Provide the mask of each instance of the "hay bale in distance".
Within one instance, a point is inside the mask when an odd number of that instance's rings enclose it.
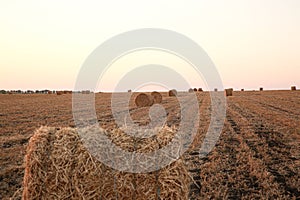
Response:
[[[194,92],[195,91],[191,88],[187,91],[190,93]]]
[[[204,90],[202,88],[198,88],[198,91],[201,92]]]
[[[154,90],[151,94],[152,98],[153,96],[154,104],[157,103],[157,104],[162,103],[162,96],[159,92],[155,91]]]
[[[61,91],[57,91],[56,94],[58,95],[62,95],[64,93]]]
[[[24,186],[22,198],[27,200],[38,199],[134,199],[188,199],[188,192],[190,180],[187,170],[183,161],[179,159],[166,167],[161,169],[156,172],[135,174],[131,173],[117,171],[108,167],[97,160],[87,151],[75,129],[69,128],[61,128],[40,127],[31,138],[27,147],[27,153],[25,157],[25,172],[23,184]],[[160,145],[166,145],[173,137],[175,133],[169,128],[164,128],[157,134],[157,138],[147,138],[138,143],[137,152],[144,153],[158,149]],[[132,137],[118,129],[108,133],[102,129],[100,132],[106,135],[118,146],[128,151],[134,146]],[[159,189],[159,197],[156,196]],[[88,130],[86,134],[90,133]]]
[[[216,88],[213,90],[216,92],[219,90]]]
[[[261,87],[260,86],[259,91],[263,91],[263,88]]]
[[[292,86],[291,89],[292,91],[296,91],[296,86]]]
[[[133,91],[130,89],[129,88],[128,93],[131,93]]]
[[[80,93],[85,94],[90,94],[91,93],[90,90],[84,90]]]
[[[135,99],[135,103],[137,107],[143,107],[152,106],[154,102],[154,100],[153,96],[145,94],[146,93],[140,93]]]
[[[241,91],[244,91],[244,89],[241,89]]]
[[[225,92],[226,96],[232,96],[233,94],[233,88],[228,88],[230,89],[225,89]]]
[[[169,91],[169,96],[177,96],[177,90],[173,89]]]
[[[197,92],[198,91],[197,88],[194,88],[194,92]]]

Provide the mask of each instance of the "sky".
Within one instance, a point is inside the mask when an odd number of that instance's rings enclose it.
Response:
[[[300,0],[190,0],[186,1],[166,0],[159,0],[145,1],[138,0],[116,1],[81,1],[31,0],[24,1],[10,0],[0,0],[0,89],[49,89],[54,90],[73,89],[81,67],[93,50],[107,40],[120,33],[143,28],[158,28],[171,30],[187,36],[203,48],[215,65],[221,77],[224,87],[255,89],[262,87],[269,89],[288,89],[293,85],[300,87]],[[143,51],[126,55],[113,63],[98,83],[97,88],[104,91],[113,91],[119,80],[136,66],[147,64],[163,64],[173,68],[187,80],[191,87],[205,87],[205,77],[196,76],[189,64],[177,58],[164,52]]]

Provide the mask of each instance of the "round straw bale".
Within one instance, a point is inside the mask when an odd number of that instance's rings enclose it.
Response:
[[[151,94],[152,98],[153,96],[154,102],[154,103],[158,103],[158,104],[162,102],[162,96],[159,92],[155,91],[154,90]]]
[[[174,89],[173,89],[169,91],[169,96],[177,96],[177,91]]]
[[[231,88],[227,89],[225,89],[225,92],[226,96],[232,96],[233,94],[233,89]]]
[[[244,89],[241,89],[241,91],[244,91]]]
[[[194,92],[195,91],[191,88],[187,91],[190,93]]]
[[[263,90],[262,86],[261,88],[259,88],[260,91],[264,91]]]
[[[90,90],[84,90],[83,89],[82,94],[90,94]]]
[[[291,89],[292,91],[296,91],[296,86],[292,86]]]
[[[45,127],[40,127],[31,138],[27,147],[27,152],[25,158],[25,172],[23,184],[24,186],[22,199],[188,199],[188,191],[191,180],[185,165],[181,158],[167,166],[154,172],[136,174],[118,171],[108,167],[96,159],[87,151],[75,129],[69,128],[61,128],[61,129]],[[133,138],[119,129],[115,129],[108,133],[101,128],[100,134],[104,134],[114,142],[114,144],[128,151],[135,150],[140,153],[145,153],[159,149],[161,145],[166,145],[173,139],[176,132],[167,126],[157,132],[157,137],[153,138],[144,138],[135,143]],[[88,128],[86,134],[91,134],[90,130]]]
[[[197,88],[194,88],[194,92],[197,92],[198,91]]]
[[[64,93],[61,91],[57,91],[56,94],[58,95],[62,95]]]
[[[204,90],[202,88],[198,88],[198,91],[201,92]]]
[[[216,92],[219,90],[216,88],[213,90]]]
[[[135,103],[137,107],[143,107],[152,106],[154,102],[154,100],[153,96],[148,95],[144,93],[140,93],[135,99]]]

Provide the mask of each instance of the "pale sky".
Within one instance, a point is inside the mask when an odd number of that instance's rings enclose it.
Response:
[[[185,35],[196,42],[204,49],[215,64],[223,81],[224,87],[255,89],[262,87],[269,89],[288,89],[293,85],[300,86],[300,0],[196,0],[180,1],[170,0],[166,1],[158,0],[146,1],[136,0],[118,1],[114,0],[106,1],[56,1],[28,0],[24,1],[8,0],[0,0],[0,89],[73,89],[80,67],[88,56],[95,48],[108,39],[123,32],[143,28],[160,28],[172,30]],[[153,61],[147,56],[129,56],[123,60],[130,59],[127,63],[138,64],[163,63],[176,66],[185,65],[174,58],[172,62],[166,63],[170,55],[160,55],[163,59],[153,52]],[[120,61],[119,66],[112,70],[103,78],[100,89],[111,91],[123,72],[125,64]],[[194,77],[191,71],[185,70],[183,74],[190,79],[191,86],[202,87],[204,82]]]

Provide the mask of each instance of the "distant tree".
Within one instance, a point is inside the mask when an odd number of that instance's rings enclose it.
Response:
[[[2,90],[0,90],[0,94],[6,94],[7,92],[8,91]]]

